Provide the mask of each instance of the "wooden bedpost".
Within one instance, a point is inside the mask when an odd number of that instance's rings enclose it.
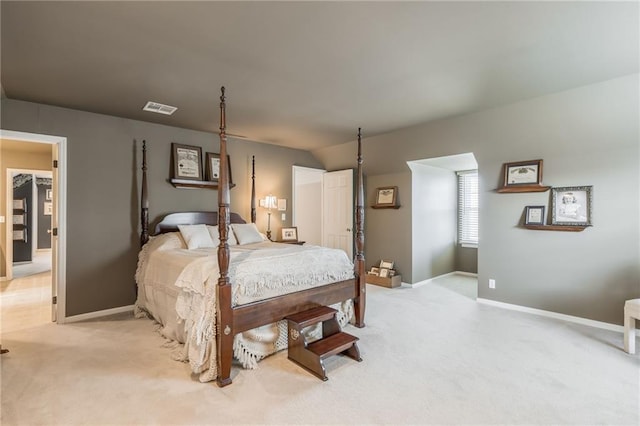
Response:
[[[230,203],[227,149],[225,103],[225,88],[222,86],[220,100],[220,173],[218,191],[218,226],[220,243],[218,249],[218,261],[220,276],[218,281],[216,341],[217,347],[217,384],[221,387],[231,384],[230,372],[233,354],[233,340],[234,336],[231,286],[228,275],[230,256],[228,241],[230,214],[229,209]]]
[[[256,202],[255,193],[255,156],[252,156],[252,173],[251,177],[252,181],[251,194],[251,211],[250,215],[251,219],[251,223],[256,223],[256,207],[255,200]]]
[[[149,239],[148,227],[149,225],[149,212],[148,214],[149,206],[147,184],[147,173],[146,150],[146,140],[143,140],[142,149],[142,177],[141,200],[141,226],[140,245],[143,246]]]
[[[358,131],[357,170],[356,219],[356,229],[355,238],[356,254],[354,263],[357,289],[358,295],[354,301],[355,315],[355,325],[361,328],[365,326],[364,320],[366,303],[366,279],[364,249],[364,189],[362,165],[363,161],[361,151],[361,127]]]

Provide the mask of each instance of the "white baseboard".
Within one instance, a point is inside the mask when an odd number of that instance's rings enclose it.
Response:
[[[501,308],[533,314],[566,321],[598,328],[622,333],[624,330],[623,326],[574,316],[554,312],[512,304],[492,300],[481,298],[476,298],[477,302]]]
[[[460,275],[477,277],[477,274],[473,273],[458,271],[454,271],[449,273],[444,274],[425,280],[411,284],[409,283],[402,283],[413,288],[418,287],[432,283],[434,280],[445,277],[453,275]]]
[[[88,320],[107,316],[127,312],[134,310],[134,305],[129,305],[120,307],[82,314],[64,318],[64,323],[70,323]]]

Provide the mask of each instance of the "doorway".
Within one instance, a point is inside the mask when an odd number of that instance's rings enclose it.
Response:
[[[52,257],[51,234],[53,193],[52,188],[52,171],[45,170],[7,169],[7,181],[12,184],[12,189],[7,193],[6,202],[13,208],[11,220],[6,220],[13,225],[8,227],[8,232],[12,232],[13,257],[11,266],[7,261],[7,268],[11,267],[12,280],[51,271],[52,265]],[[26,161],[35,163],[39,161],[41,165],[52,164],[51,145],[40,144],[41,155],[37,155],[32,148],[35,144],[21,144],[14,144],[13,157],[18,156]],[[29,146],[30,151],[20,151],[20,145],[25,145]],[[9,151],[4,143],[3,148],[4,153]]]
[[[412,242],[413,270],[413,277],[416,282],[429,281],[450,274],[469,275],[473,277],[477,275],[478,225],[478,209],[477,174],[478,164],[472,152],[454,155],[413,161],[408,162],[412,177],[412,231],[414,238]],[[465,286],[475,282],[465,295],[477,295],[477,280],[463,280]],[[461,185],[461,177],[476,176],[475,185]],[[473,230],[463,225],[473,225]],[[464,191],[473,187],[475,191]],[[461,208],[468,204],[467,209]]]
[[[47,287],[39,297],[31,294],[32,298],[40,298],[47,303],[47,322],[56,321],[63,324],[65,317],[65,300],[66,272],[65,268],[66,248],[66,138],[62,137],[4,130],[0,130],[0,150],[2,151],[0,197],[0,241],[2,245],[2,258],[0,258],[0,277],[3,301],[7,301],[17,294],[26,294],[22,289],[11,292],[17,283],[28,288]],[[39,190],[32,196],[31,204],[21,204],[21,199],[14,200],[13,186],[15,177],[22,174],[31,176],[31,186],[39,187],[38,183],[43,184],[50,183],[50,188],[40,184],[42,195]],[[14,250],[14,240],[31,242],[27,253],[31,252],[32,257],[24,263],[14,265]],[[25,277],[20,269],[23,265],[29,264],[31,268],[49,268],[38,264],[46,257],[50,258],[50,270],[45,285],[41,273]],[[37,158],[46,162],[44,166],[28,166]],[[39,151],[43,152],[48,151],[49,155],[46,160],[34,153]],[[50,249],[41,243],[46,242],[47,238],[43,235],[50,236]],[[44,225],[43,234],[35,227],[38,223]],[[3,316],[7,314],[4,303]],[[3,333],[7,323],[3,321]],[[26,226],[20,226],[21,220]],[[39,317],[43,316],[39,309]]]

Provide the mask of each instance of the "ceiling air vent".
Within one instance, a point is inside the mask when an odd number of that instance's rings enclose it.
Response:
[[[155,102],[150,101],[149,100],[142,110],[146,111],[158,113],[167,115],[171,115],[179,108],[171,106]]]

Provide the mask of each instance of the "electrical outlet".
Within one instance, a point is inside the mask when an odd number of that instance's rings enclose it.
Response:
[[[285,221],[286,219],[286,214],[284,213],[282,213],[281,218],[282,221]]]
[[[489,288],[491,289],[495,289],[496,287],[496,283],[494,279],[489,279]]]

